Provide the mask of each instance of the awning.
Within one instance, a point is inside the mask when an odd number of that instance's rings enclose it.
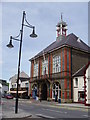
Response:
[[[21,94],[26,92],[28,91],[18,91],[19,94],[20,92]],[[16,93],[17,91],[9,91],[9,93]]]

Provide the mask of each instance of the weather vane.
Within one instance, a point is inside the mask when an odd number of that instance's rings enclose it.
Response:
[[[62,13],[63,14],[61,11],[61,22],[63,19]]]

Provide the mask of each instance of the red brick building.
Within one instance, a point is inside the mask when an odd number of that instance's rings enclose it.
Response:
[[[72,33],[68,35],[67,34],[67,23],[62,20],[62,16],[61,15],[61,20],[56,26],[57,36],[55,41],[35,56],[34,57],[30,59],[31,64],[31,68],[30,87],[30,93],[32,96],[33,97],[37,94],[38,94],[40,98],[40,92],[42,100],[49,100],[47,99],[54,100],[55,98],[60,99],[61,99],[61,102],[71,102],[73,98],[73,87],[72,74],[73,74],[85,64],[87,64],[89,60],[88,60],[90,56],[90,47],[87,45],[78,37],[74,34]]]

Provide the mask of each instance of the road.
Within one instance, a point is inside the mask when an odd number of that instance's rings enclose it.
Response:
[[[81,109],[71,108],[72,107],[68,108],[70,107],[64,108],[59,106],[55,106],[50,104],[46,104],[46,102],[42,101],[41,103],[39,102],[35,102],[28,100],[20,100],[19,103],[19,109],[24,111],[24,113],[28,113],[28,115],[30,114],[31,115],[35,117],[33,118],[87,118],[88,116],[88,111],[86,110],[84,110],[80,108]],[[15,104],[15,100],[11,100],[3,99],[2,109],[3,117],[4,118],[6,114],[7,111],[8,113],[12,111],[13,111],[13,115],[14,114]],[[8,115],[12,116],[9,114],[8,114]],[[29,116],[27,116],[29,117],[31,116]]]

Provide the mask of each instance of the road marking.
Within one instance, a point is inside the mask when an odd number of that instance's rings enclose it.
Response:
[[[58,111],[54,110],[48,109],[41,108],[44,110],[53,111],[54,112],[63,113],[67,114],[67,112]]]
[[[84,117],[88,117],[88,115],[83,115]]]
[[[51,116],[47,116],[43,114],[36,114],[36,116],[44,118],[55,118]]]

